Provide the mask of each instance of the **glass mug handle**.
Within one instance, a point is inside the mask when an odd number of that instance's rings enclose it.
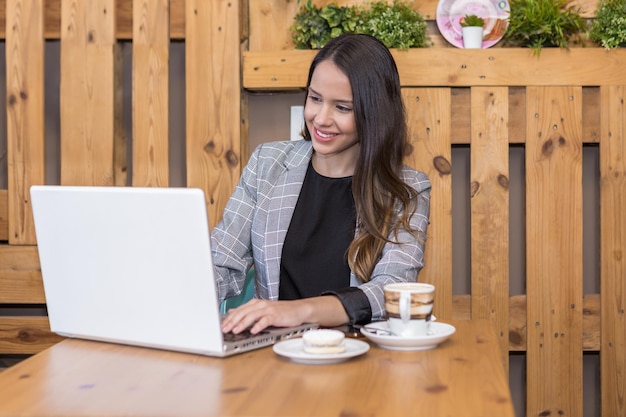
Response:
[[[400,315],[402,322],[406,324],[410,321],[411,317],[411,293],[407,292],[401,292],[400,297],[399,307]]]

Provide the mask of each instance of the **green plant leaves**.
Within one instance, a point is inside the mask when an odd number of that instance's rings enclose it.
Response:
[[[587,32],[587,26],[580,14],[580,10],[568,5],[567,0],[510,0],[510,10],[509,25],[504,37],[504,44],[511,46],[531,47],[535,54],[539,55],[542,47],[555,47],[568,48],[570,40],[581,40]]]
[[[476,15],[471,14],[473,15],[465,15],[463,19],[459,22],[462,27],[483,27],[484,23],[484,19]]]
[[[426,36],[427,24],[422,16],[406,2],[395,0],[392,5],[384,1],[371,2],[364,6],[339,6],[335,3],[331,3],[321,8],[312,5],[310,0],[298,12],[291,27],[292,37],[296,49],[318,49],[322,47],[331,39],[343,33],[361,33],[368,34],[377,38],[389,48],[407,49],[430,46],[430,39]]]
[[[590,32],[590,39],[608,49],[614,48],[626,45],[626,0],[601,0],[598,5],[593,22],[592,21]]]

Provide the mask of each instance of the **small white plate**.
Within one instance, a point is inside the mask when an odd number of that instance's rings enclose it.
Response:
[[[434,348],[451,336],[457,330],[452,325],[440,322],[431,322],[429,334],[421,336],[409,337],[404,337],[392,335],[378,334],[374,331],[378,329],[385,331],[390,331],[387,322],[375,322],[369,324],[365,327],[361,328],[361,333],[367,338],[371,340],[383,348],[393,350],[425,350]],[[375,329],[373,331],[367,329]]]
[[[341,353],[331,354],[313,354],[305,352],[304,349],[302,338],[295,338],[282,341],[273,345],[273,349],[276,354],[286,357],[297,363],[308,364],[330,364],[342,362],[354,357],[366,353],[370,347],[368,343],[358,340],[346,338],[344,342],[346,346],[346,351]]]

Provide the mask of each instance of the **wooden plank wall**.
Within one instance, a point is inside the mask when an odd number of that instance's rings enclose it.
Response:
[[[426,265],[419,279],[437,284],[436,314],[441,318],[490,318],[495,324],[506,364],[510,353],[525,352],[526,416],[583,416],[583,352],[600,352],[600,416],[625,416],[626,330],[624,312],[626,297],[623,284],[626,273],[622,254],[626,245],[626,186],[625,171],[626,111],[625,104],[626,74],[622,68],[626,55],[624,50],[605,51],[596,47],[563,50],[545,49],[538,58],[525,49],[504,48],[499,44],[489,50],[467,51],[453,48],[440,36],[433,21],[438,1],[426,0],[413,3],[429,22],[429,32],[435,46],[425,50],[395,51],[411,128],[414,151],[407,163],[428,173],[433,184],[431,224],[426,252]],[[256,91],[302,90],[314,51],[294,51],[287,26],[276,23],[291,20],[298,6],[294,3],[265,0],[254,3],[259,13],[250,12],[250,48],[243,56],[244,89]],[[471,294],[452,294],[452,209],[451,152],[454,145],[470,147],[470,212]],[[599,147],[600,233],[600,294],[583,293],[583,144]],[[521,180],[525,190],[525,237],[510,234],[509,147],[525,147],[525,177]],[[525,240],[524,281],[525,294],[510,294],[510,241]],[[593,18],[596,1],[578,2],[587,18]],[[338,4],[361,3],[347,0]]]
[[[426,252],[426,266],[419,279],[436,283],[441,290],[436,301],[438,318],[491,318],[497,329],[505,359],[511,352],[526,352],[527,415],[583,415],[583,351],[601,352],[602,415],[625,415],[622,384],[625,358],[623,311],[625,293],[623,288],[624,266],[621,254],[626,243],[624,192],[624,142],[626,115],[623,99],[626,77],[616,64],[626,59],[626,52],[579,49],[568,52],[556,50],[544,51],[540,60],[523,50],[501,50],[495,51],[419,51],[397,54],[402,80],[410,80],[403,89],[415,150],[406,162],[428,173],[433,184],[431,226]],[[452,233],[451,202],[451,148],[458,145],[471,147],[470,189],[471,221],[471,295],[452,295],[451,241],[456,238]],[[582,144],[598,146],[600,151],[601,259],[600,294],[583,294]],[[307,76],[297,77],[283,69],[286,62],[294,72],[306,74],[312,53],[305,51],[271,53],[244,53],[244,87],[262,90],[264,86],[289,89],[303,87]],[[509,146],[526,147],[525,200],[525,237],[509,235]],[[524,295],[509,295],[509,242],[522,239],[526,242]],[[560,77],[537,76],[560,62]],[[426,73],[430,67],[437,76],[419,79],[414,74]],[[461,67],[483,75],[456,74]],[[511,72],[517,74],[514,86],[509,86]],[[484,78],[494,85],[481,85],[478,80]],[[446,79],[453,87],[439,84]]]
[[[241,84],[239,74],[241,45],[240,32],[242,14],[240,3],[227,1],[181,0],[0,0],[0,34],[6,44],[8,188],[0,191],[0,349],[0,355],[26,355],[38,352],[62,339],[50,333],[47,318],[39,312],[45,304],[28,190],[32,184],[46,184],[44,126],[45,40],[59,40],[61,45],[59,101],[61,134],[60,184],[99,185],[169,186],[169,47],[171,41],[186,39],[186,138],[179,138],[186,143],[186,185],[205,189],[210,222],[213,226],[218,220],[240,174],[242,159]],[[122,129],[122,69],[119,40],[133,39],[132,86],[132,178],[128,178],[127,140]],[[18,309],[20,315],[4,313]]]
[[[423,0],[413,4],[428,17],[435,47],[427,50],[394,53],[400,70],[415,150],[406,162],[428,173],[433,184],[432,214],[423,280],[437,284],[437,315],[441,318],[490,318],[495,324],[506,364],[510,353],[526,352],[526,415],[583,416],[582,357],[584,351],[600,352],[602,415],[625,416],[626,332],[623,250],[626,245],[626,121],[625,50],[607,52],[598,48],[575,48],[570,51],[546,50],[537,58],[525,50],[495,48],[470,52],[450,47],[438,34],[433,23],[437,1]],[[169,186],[169,41],[184,40],[186,49],[186,134],[185,141],[187,185],[205,189],[211,223],[215,224],[247,157],[246,92],[302,89],[313,51],[292,51],[288,26],[297,8],[297,1],[255,0],[238,2],[191,0],[0,0],[0,20],[6,47],[8,188],[0,191],[0,265],[0,354],[33,354],[60,340],[49,332],[46,317],[4,316],[1,307],[45,304],[28,195],[29,185],[45,183],[44,110],[44,48],[46,39],[61,40],[61,184]],[[600,148],[601,293],[582,294],[582,146],[592,143]],[[452,147],[460,145],[470,147],[471,275],[471,294],[452,294]],[[510,234],[509,147],[525,146],[526,255],[525,294],[511,295],[509,242],[520,237]],[[132,178],[127,178],[126,141],[121,128],[122,96],[119,40],[123,39],[133,39]],[[595,1],[579,1],[591,18]]]

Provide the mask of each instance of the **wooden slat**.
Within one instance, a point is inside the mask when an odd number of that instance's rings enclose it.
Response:
[[[291,39],[290,22],[292,22],[301,2],[294,0],[290,1],[278,0],[255,0],[250,2],[250,13],[249,17],[250,21],[250,38],[249,49],[257,51],[268,50],[280,50],[293,49],[294,47]]]
[[[186,43],[186,115],[186,130],[187,186],[202,189],[206,192],[208,217],[212,228],[221,218],[224,207],[233,190],[241,172],[240,131],[240,101],[241,87],[239,78],[240,58],[240,50],[238,26],[239,18],[239,3],[225,0],[212,1],[194,0],[187,0]]]
[[[44,35],[46,39],[60,39],[61,25],[61,4],[63,0],[43,0],[45,10]],[[133,32],[132,27],[133,18],[132,13],[132,2],[128,0],[115,0],[115,13],[118,24],[116,28],[116,37],[119,39],[132,39]],[[172,11],[169,24],[171,37],[174,39],[183,39],[185,31],[185,21],[184,16],[185,0],[170,0],[170,6]],[[0,0],[0,39],[5,39],[5,7],[11,0]]]
[[[44,51],[42,2],[38,0],[10,0],[6,8],[7,23],[11,29],[7,34],[6,47],[7,87],[7,118],[8,186],[10,191],[8,195],[8,239],[11,244],[31,244],[36,241],[29,190],[31,185],[45,183],[44,156],[44,66],[43,61]]]
[[[114,185],[113,161],[115,126],[115,91],[116,83],[115,56],[116,40],[114,36],[115,20],[115,0],[67,0],[62,3],[61,76],[60,94],[61,136],[61,183],[65,185]]]
[[[528,87],[527,92],[526,183],[526,207],[527,329],[527,415],[553,415],[582,416],[582,159],[582,87]]]
[[[530,86],[573,85],[590,86],[620,84],[626,83],[626,71],[623,71],[623,64],[626,60],[626,48],[620,48],[608,51],[603,48],[573,48],[569,50],[557,48],[544,48],[539,57],[534,56],[528,48],[503,48],[476,50],[469,50],[453,48],[428,48],[403,51],[396,50],[392,51],[400,72],[402,86]],[[305,87],[309,64],[317,51],[305,50],[291,50],[285,51],[243,52],[243,84],[246,89],[255,90],[291,90]]]
[[[31,303],[38,304],[45,303],[45,299],[41,277],[41,273],[38,254],[36,246],[0,245],[0,304],[6,304],[10,303],[19,304],[27,304]]]
[[[470,130],[471,126],[470,119],[470,88],[466,87],[452,88],[452,120],[456,121],[451,125],[451,144],[470,144]],[[526,119],[525,108],[525,87],[509,87],[509,116],[508,129],[509,143],[525,143]],[[583,87],[583,137],[584,143],[598,143],[600,132],[600,118],[599,87]]]
[[[509,322],[508,327],[509,341],[508,350],[512,352],[522,352],[526,351],[527,343],[527,320],[526,295],[514,295],[509,297]],[[600,351],[600,294],[588,294],[583,297],[583,350],[593,352]],[[467,320],[471,319],[471,295],[453,295],[453,314],[452,318],[455,320]]]
[[[494,322],[504,364],[508,370],[509,326],[509,213],[509,174],[508,155],[509,151],[508,130],[508,87],[472,87],[471,92],[471,167],[470,182],[471,204],[471,271],[472,319],[488,319]]]
[[[524,352],[526,348],[526,295],[518,295],[509,297],[510,322],[508,331],[509,337],[509,352]],[[583,317],[583,350],[587,351],[596,352],[600,350],[600,294],[592,294],[584,296],[583,305],[585,313]],[[16,326],[12,324],[9,332],[5,319],[14,324],[15,317],[0,316],[0,334],[5,333],[5,340],[10,340],[12,353],[30,354],[36,352],[33,346],[20,346],[19,339],[13,336],[20,333],[13,330]],[[452,320],[469,320],[471,316],[471,295],[455,295],[452,300],[453,305]],[[36,327],[39,339],[50,340],[57,337],[48,330],[47,319],[44,325],[41,320],[46,318],[37,317],[36,322],[41,324],[34,325],[30,322],[21,327],[25,329]],[[33,290],[24,288],[22,291],[18,288],[13,291],[20,294],[21,298],[12,297],[10,302],[23,302],[23,296],[32,296]],[[19,280],[7,279],[0,275],[0,290],[11,287],[12,283],[22,285]],[[613,394],[619,394],[620,385],[616,383]],[[40,279],[35,281],[43,294]],[[41,350],[47,347],[47,345],[36,346]],[[6,353],[6,347],[2,347],[0,351]],[[0,305],[7,299],[0,299]],[[43,297],[37,302],[44,303]],[[6,336],[10,333],[11,337]]]
[[[626,86],[601,87],[601,111],[602,117],[601,126],[600,159],[601,181],[601,301],[602,308],[601,369],[601,403],[603,415],[622,416],[626,415],[626,346],[626,319],[625,315],[626,297],[625,281],[626,273],[626,117]]]
[[[63,340],[63,338],[50,332],[49,322],[47,317],[0,317],[0,354],[35,354]]]
[[[132,184],[136,186],[156,186],[165,187],[169,185],[169,90],[169,11],[168,0],[133,0],[134,19],[133,52],[132,72],[133,76],[133,107],[133,172]]]
[[[419,280],[435,284],[437,288],[434,311],[436,316],[442,319],[450,318],[452,314],[452,251],[450,242],[452,238],[451,197],[451,146],[450,142],[451,106],[450,89],[445,88],[429,89],[403,89],[403,97],[407,111],[413,151],[405,160],[408,165],[426,173],[429,177],[432,185],[430,209],[430,223],[427,234],[427,242],[425,252],[425,267],[420,273]]]

